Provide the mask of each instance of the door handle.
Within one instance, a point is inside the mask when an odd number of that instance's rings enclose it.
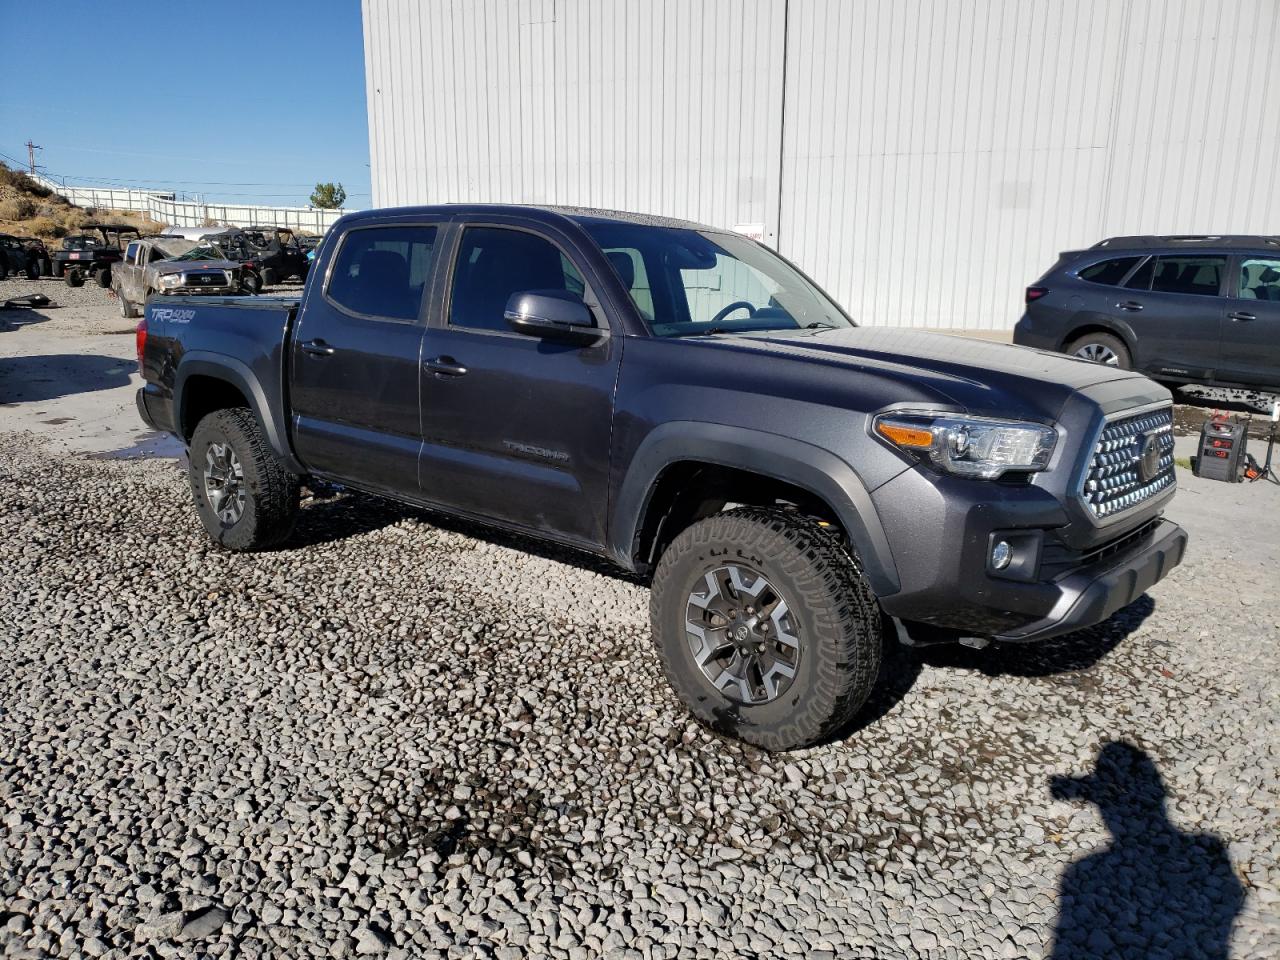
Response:
[[[336,349],[329,345],[322,339],[314,339],[300,344],[302,351],[310,355],[319,356],[327,356],[332,355]]]
[[[468,372],[466,367],[460,364],[450,356],[441,356],[423,361],[423,368],[439,376],[459,377],[464,375]]]
[[[1120,309],[1133,312],[1141,311],[1143,308],[1143,304],[1135,301],[1130,300],[1117,303],[1116,306]]]
[[[1245,322],[1253,321],[1257,319],[1255,314],[1242,311],[1228,313],[1228,316],[1232,321]]]

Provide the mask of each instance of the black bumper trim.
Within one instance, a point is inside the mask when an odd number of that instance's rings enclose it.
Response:
[[[1189,538],[1186,532],[1173,521],[1161,520],[1152,533],[1151,539],[1133,552],[1126,552],[1107,565],[1064,575],[1056,583],[1062,595],[1048,615],[1025,626],[993,638],[1005,642],[1029,642],[1042,640],[1100,623],[1141,596],[1182,561]]]

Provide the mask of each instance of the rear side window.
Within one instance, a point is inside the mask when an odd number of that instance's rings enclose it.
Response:
[[[1221,256],[1162,256],[1153,258],[1154,264],[1150,271],[1150,291],[1210,296],[1217,296],[1226,265],[1226,258]],[[1133,287],[1134,281],[1127,285]]]
[[[553,243],[532,233],[505,228],[469,227],[464,234],[454,273],[449,323],[454,326],[493,331],[509,331],[504,314],[510,296],[515,293],[539,290],[567,292],[583,296],[586,287],[582,275]]]
[[[430,273],[437,230],[435,226],[390,226],[351,230],[344,238],[335,260],[326,291],[330,300],[353,313],[410,323],[417,319],[422,298]]]
[[[1080,270],[1078,275],[1081,279],[1095,283],[1114,286],[1120,283],[1129,272],[1139,261],[1142,257],[1124,257],[1110,259],[1092,264]]]
[[[1280,260],[1251,258],[1241,261],[1239,283],[1239,298],[1261,300],[1275,302],[1280,301]]]

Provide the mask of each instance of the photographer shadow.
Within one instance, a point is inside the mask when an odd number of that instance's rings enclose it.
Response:
[[[1110,742],[1101,749],[1094,773],[1083,777],[1054,776],[1049,784],[1055,798],[1094,803],[1113,838],[1109,846],[1068,866],[1059,884],[1059,915],[1050,956],[1055,960],[1149,960],[1160,957],[1196,957],[1205,960],[1227,960],[1232,927],[1244,901],[1244,889],[1233,870],[1225,843],[1215,835],[1184,833],[1167,819],[1165,787],[1156,765],[1144,751],[1126,742]]]

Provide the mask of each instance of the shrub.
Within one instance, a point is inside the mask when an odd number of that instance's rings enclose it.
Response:
[[[26,220],[32,217],[36,211],[35,203],[27,197],[20,196],[0,202],[0,219],[17,221]]]

